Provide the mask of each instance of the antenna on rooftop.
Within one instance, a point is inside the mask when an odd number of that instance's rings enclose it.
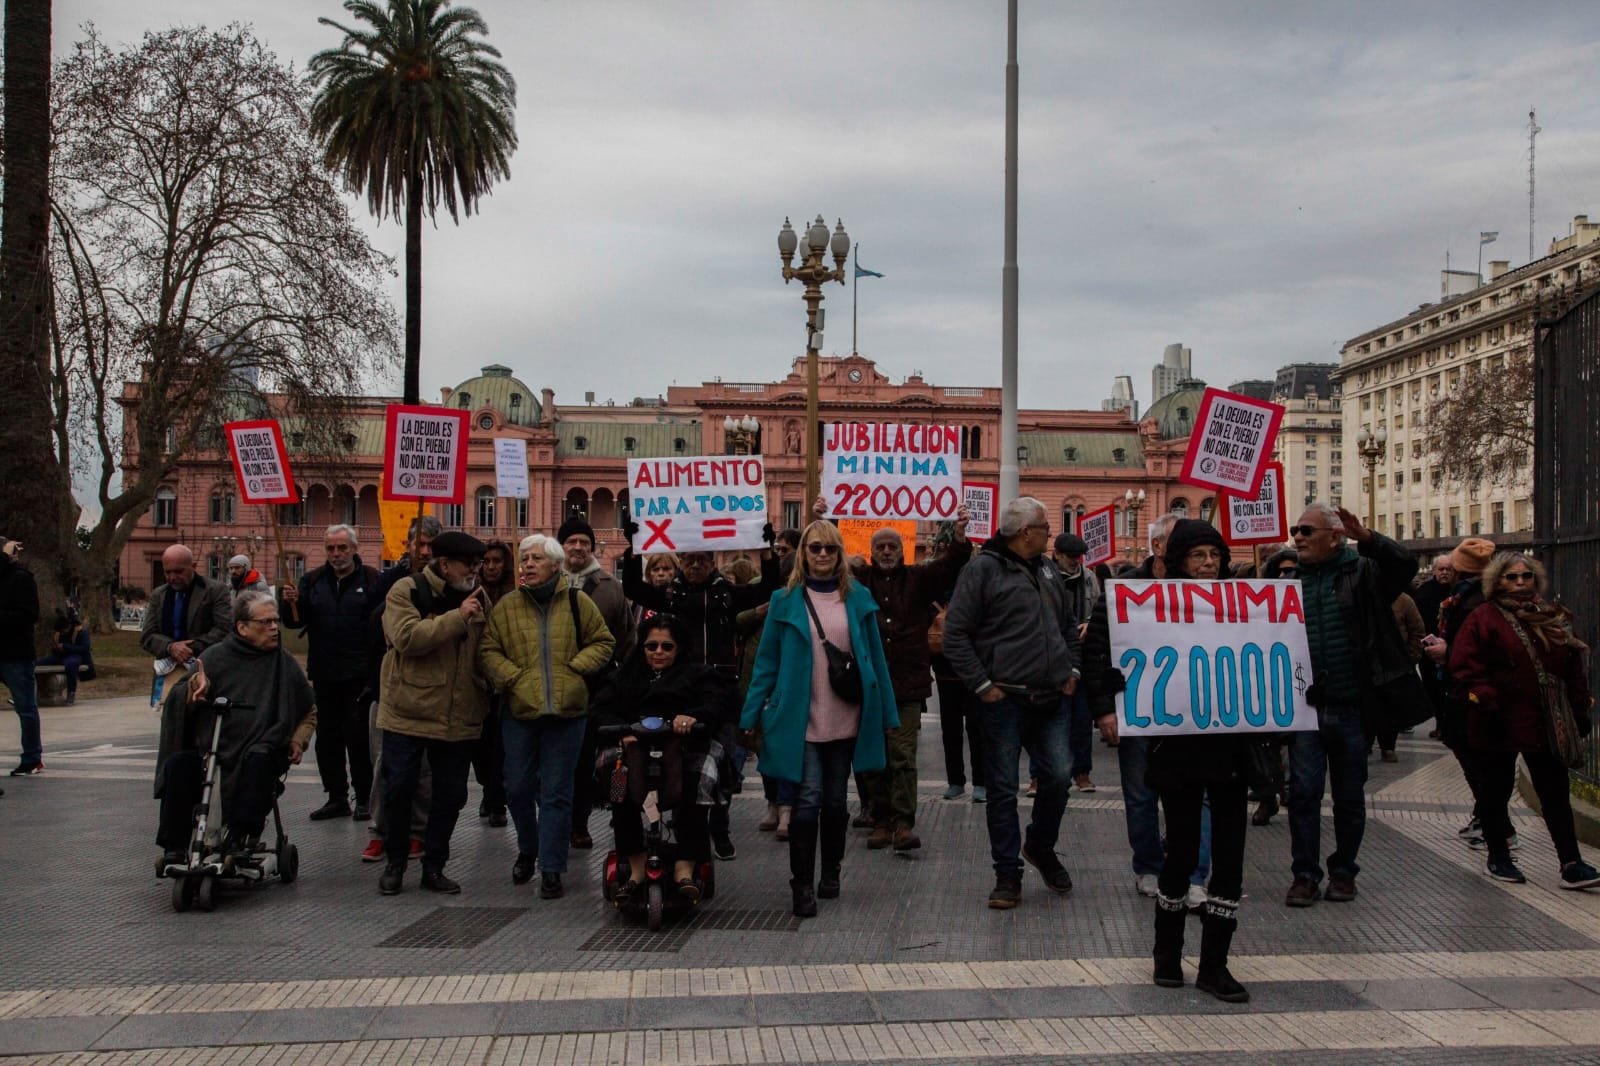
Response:
[[[1535,245],[1534,237],[1535,215],[1535,137],[1543,130],[1537,124],[1534,110],[1529,111],[1529,166],[1528,175],[1529,197],[1529,246],[1528,257],[1530,262],[1534,259]]]

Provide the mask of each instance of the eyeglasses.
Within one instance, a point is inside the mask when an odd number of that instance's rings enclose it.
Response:
[[[646,642],[643,646],[644,650],[648,652],[665,651],[674,651],[677,645],[673,642],[652,641]]]
[[[247,624],[264,626],[265,627],[277,627],[281,625],[281,620],[278,616],[273,618],[245,619]]]
[[[1502,580],[1508,582],[1521,583],[1525,582],[1532,583],[1536,581],[1535,575],[1530,572],[1523,571],[1521,572],[1513,572],[1502,575]]]
[[[1025,530],[1037,530],[1048,533],[1050,527],[1048,523],[1042,523],[1038,524],[1031,524],[1024,527]]]
[[[1289,530],[1290,536],[1302,536],[1309,538],[1319,532],[1330,531],[1332,527],[1317,527],[1308,525],[1290,526]]]
[[[817,555],[831,555],[839,552],[839,546],[831,544],[816,542],[806,544],[806,549],[810,554]]]

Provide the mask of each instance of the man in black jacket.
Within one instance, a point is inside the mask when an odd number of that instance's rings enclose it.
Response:
[[[43,771],[41,729],[34,675],[35,654],[34,629],[40,614],[35,581],[30,572],[15,560],[23,547],[21,542],[0,537],[0,676],[9,690],[20,724],[22,750],[19,764],[10,776],[30,776]]]
[[[227,582],[209,581],[195,571],[193,553],[188,547],[176,543],[165,550],[161,559],[165,583],[152,592],[145,611],[140,638],[141,647],[155,659],[170,658],[186,669],[202,651],[226,639],[232,630],[232,595]]]
[[[887,735],[888,765],[884,770],[858,774],[858,787],[875,826],[866,846],[876,850],[892,845],[897,852],[917,849],[922,842],[914,830],[917,795],[917,747],[921,716],[933,686],[927,633],[934,617],[934,604],[949,594],[972,552],[965,533],[969,518],[966,507],[960,508],[949,549],[942,557],[920,564],[906,565],[899,533],[890,527],[878,530],[871,536],[871,564],[853,568],[853,577],[870,591],[879,605],[878,622],[899,711],[900,727]]]
[[[315,692],[317,709],[316,749],[318,769],[328,800],[309,815],[313,821],[349,816],[360,822],[369,818],[368,801],[372,785],[372,765],[368,742],[366,706],[359,699],[367,684],[365,664],[366,636],[364,627],[371,612],[379,573],[361,562],[356,533],[349,525],[330,525],[324,536],[326,563],[304,575],[300,585],[286,584],[280,594],[280,611],[289,626],[306,632],[308,646],[307,671]],[[351,786],[355,797],[353,810],[348,796]]]

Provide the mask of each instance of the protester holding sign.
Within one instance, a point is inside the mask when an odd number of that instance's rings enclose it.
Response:
[[[1304,697],[1318,712],[1318,729],[1293,734],[1290,744],[1290,820],[1293,880],[1284,902],[1290,907],[1308,907],[1320,898],[1344,903],[1356,897],[1357,854],[1364,834],[1367,749],[1365,722],[1388,712],[1390,701],[1426,700],[1394,621],[1390,604],[1406,589],[1418,566],[1402,546],[1366,528],[1352,512],[1323,503],[1313,503],[1291,529],[1297,553],[1313,679]],[[1321,806],[1325,784],[1331,776],[1336,847],[1327,860],[1329,880],[1325,894],[1321,889]]]
[[[1248,802],[1246,790],[1252,740],[1247,734],[1226,731],[1159,736],[1150,741],[1147,781],[1158,792],[1166,817],[1166,850],[1155,908],[1154,982],[1161,987],[1183,987],[1182,960],[1190,875],[1200,855],[1202,811],[1210,801],[1212,875],[1201,914],[1203,931],[1196,987],[1226,1002],[1247,1002],[1250,994],[1228,971],[1227,960],[1242,895],[1242,871]],[[1167,537],[1164,560],[1167,576],[1220,584],[1229,577],[1229,551],[1221,535],[1207,522],[1181,518]],[[1187,670],[1189,705],[1212,706],[1211,673]],[[1102,728],[1116,728],[1115,710],[1102,719]],[[1196,688],[1196,678],[1204,676],[1203,691]],[[1143,649],[1158,658],[1157,648]],[[1150,586],[1165,592],[1164,583]],[[1186,671],[1178,670],[1180,685]]]

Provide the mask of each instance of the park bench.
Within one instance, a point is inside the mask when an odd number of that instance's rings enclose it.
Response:
[[[35,667],[36,688],[38,701],[41,706],[55,706],[64,705],[66,693],[65,667],[61,665],[41,665]]]

